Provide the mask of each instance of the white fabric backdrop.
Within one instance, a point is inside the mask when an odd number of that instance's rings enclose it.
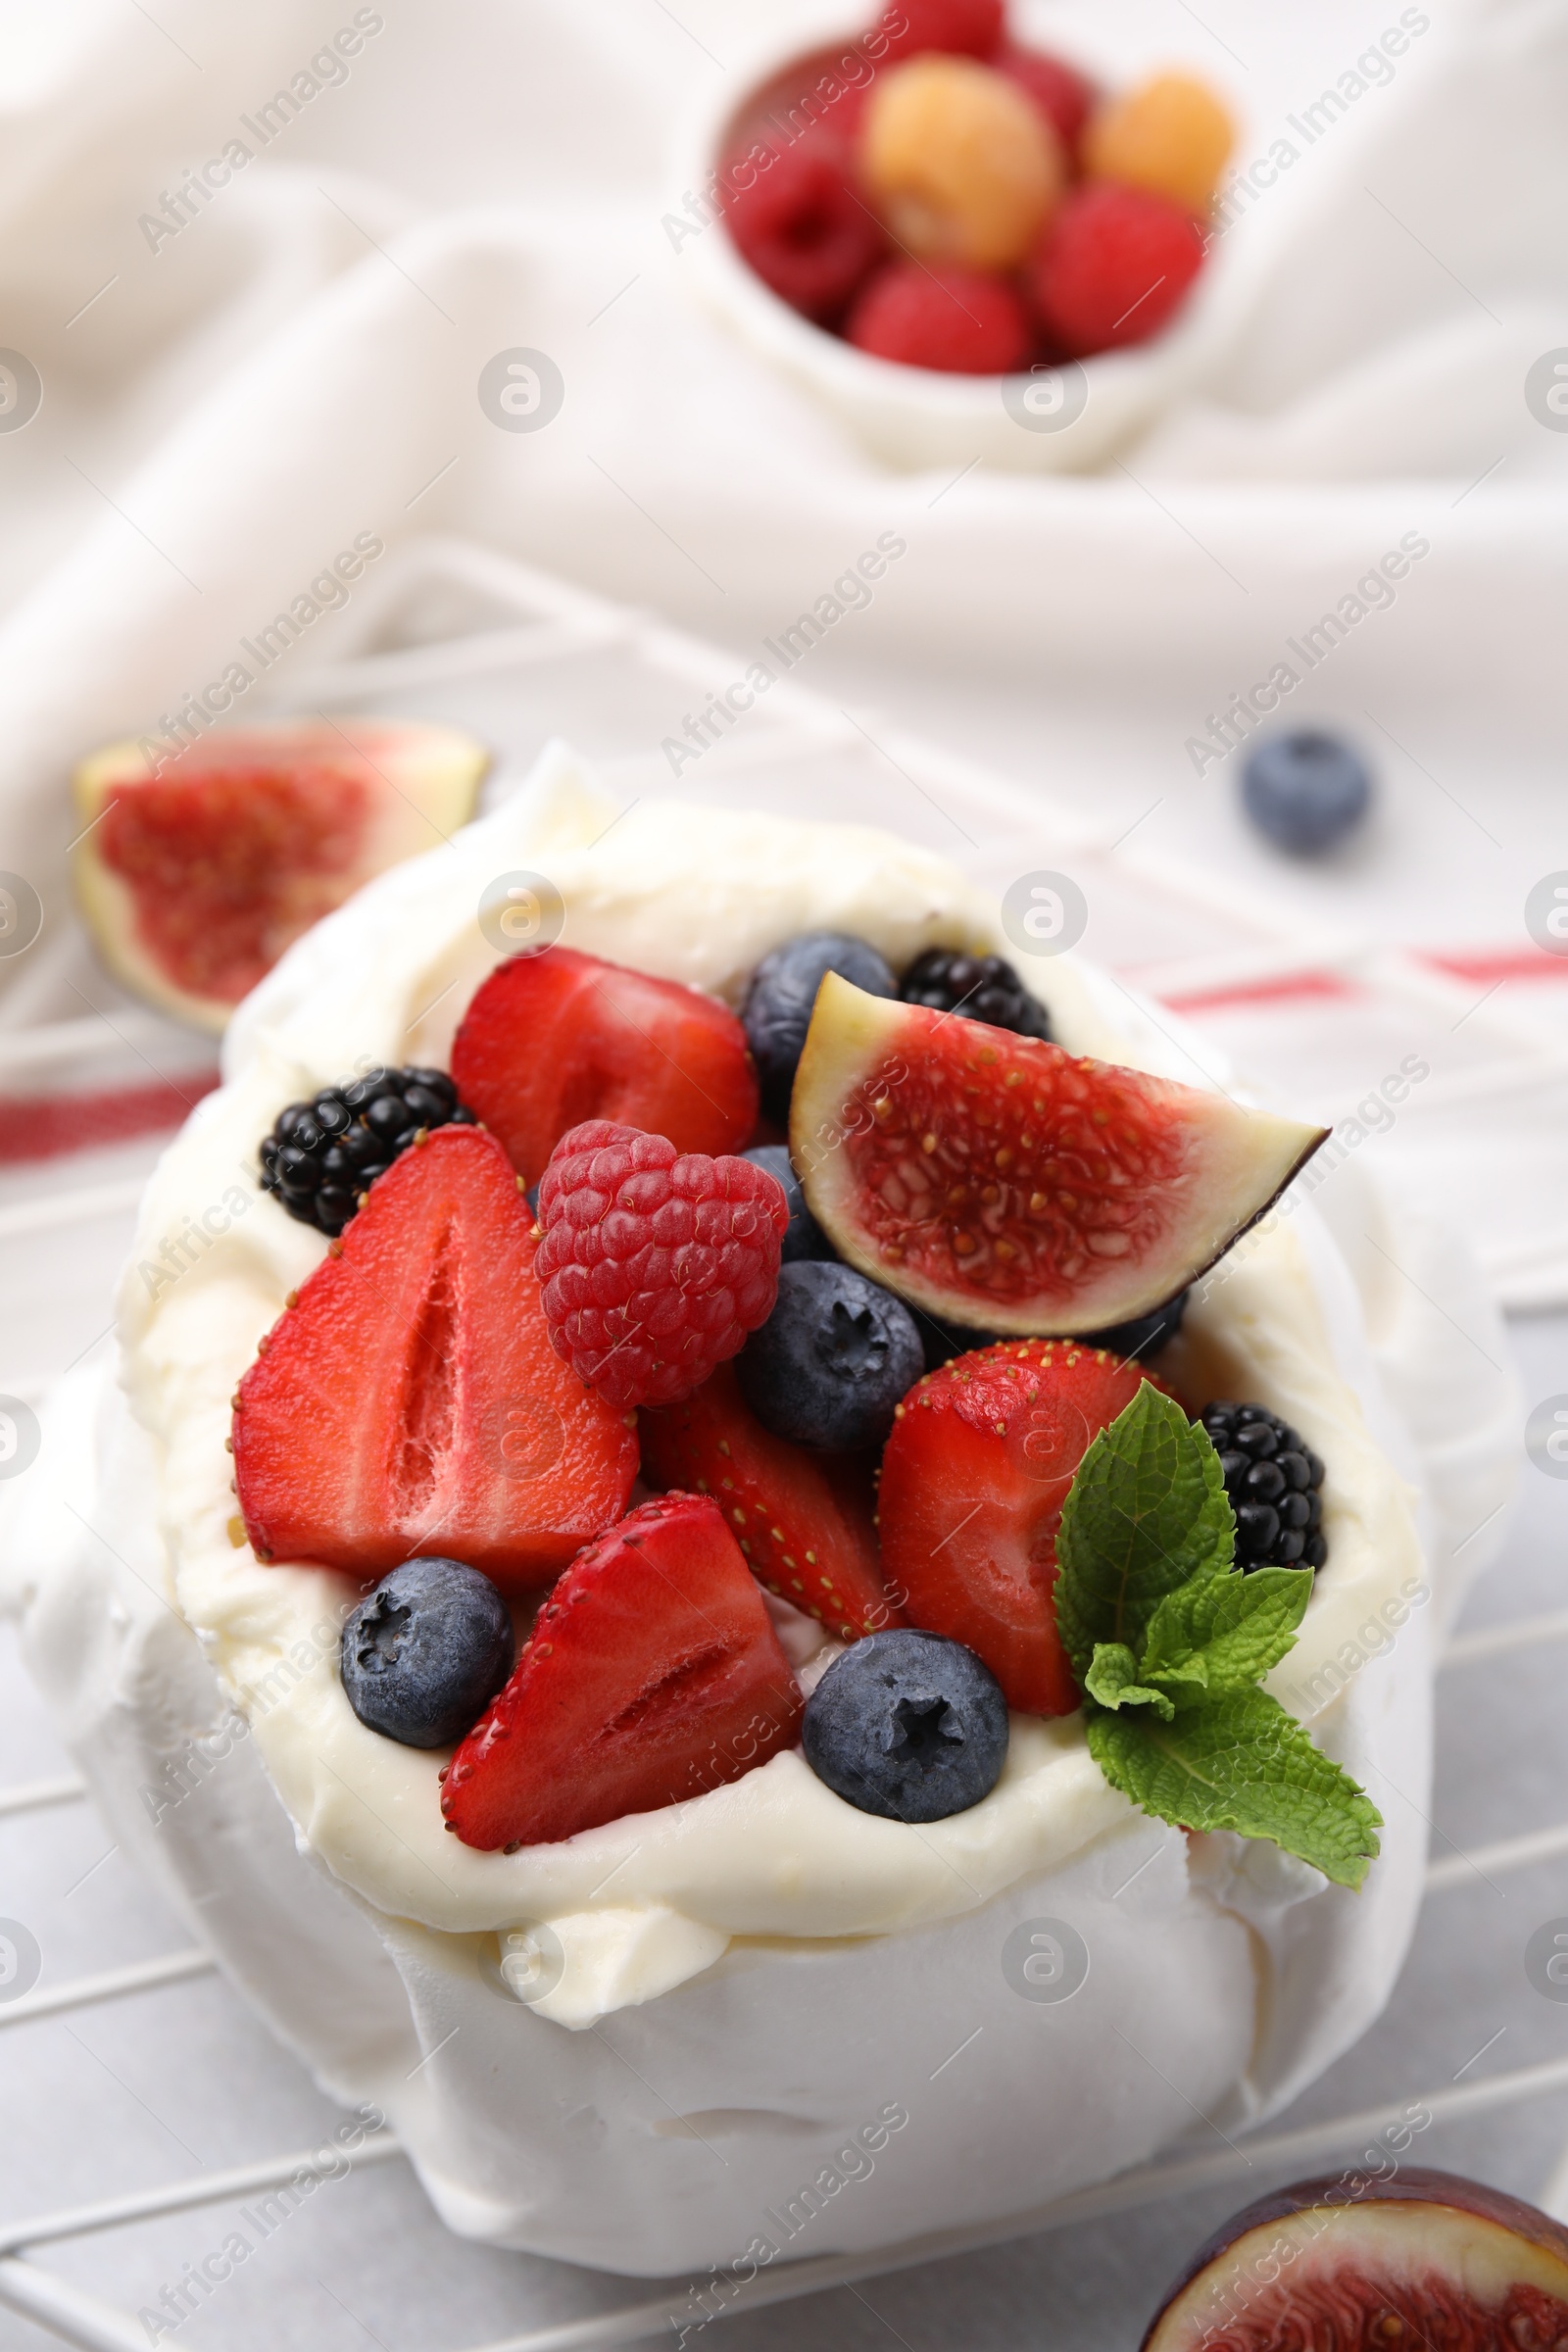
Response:
[[[1111,24],[1090,0],[1022,0],[1021,22],[1117,78],[1171,59],[1211,75],[1241,116],[1244,164],[1289,140],[1300,153],[1221,243],[1204,296],[1216,323],[1204,380],[1092,478],[895,474],[693,303],[696,255],[662,228],[683,114],[744,84],[746,48],[789,18],[762,0],[384,1],[357,55],[173,237],[140,224],[187,170],[218,154],[356,13],[284,0],[263,15],[238,0],[59,0],[49,13],[6,8],[0,269],[5,339],[38,368],[45,400],[25,430],[0,434],[9,616],[0,629],[0,859],[63,911],[64,770],[87,744],[151,727],[175,697],[202,685],[357,532],[465,531],[744,648],[811,600],[881,528],[904,530],[911,553],[820,662],[890,682],[908,709],[1015,758],[1058,792],[1141,810],[1165,796],[1148,839],[1208,827],[1220,804],[1183,748],[1195,727],[1409,531],[1433,552],[1300,692],[1292,711],[1371,711],[1410,756],[1381,746],[1410,803],[1406,837],[1305,891],[1349,896],[1367,922],[1413,935],[1518,941],[1523,892],[1549,865],[1564,575],[1568,443],[1526,408],[1526,369],[1568,337],[1568,13],[1559,0],[1435,0],[1389,81],[1367,89],[1308,149],[1291,123],[1400,16],[1391,0],[1331,0],[1283,20],[1270,0],[1124,0]],[[499,432],[475,398],[482,364],[514,344],[545,349],[564,371],[565,406],[546,431]],[[11,1019],[56,1012],[43,966],[5,971]],[[335,625],[327,616],[287,660],[318,659]]]

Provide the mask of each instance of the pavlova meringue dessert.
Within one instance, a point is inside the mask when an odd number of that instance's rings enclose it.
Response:
[[[1389,1994],[1421,1893],[1434,1632],[1455,1591],[1454,1535],[1497,1466],[1451,1450],[1492,1409],[1465,1366],[1411,1369],[1416,1442],[1385,1400],[1351,1276],[1312,1207],[1267,1214],[1321,1132],[1232,1099],[1123,989],[1065,956],[1013,969],[991,897],[930,855],[876,832],[645,801],[620,816],[559,746],[518,793],[437,852],[382,875],[297,944],[235,1015],[220,1089],[200,1105],[152,1177],[119,1301],[117,1361],[62,1384],[0,1536],[26,1650],[117,1838],[156,1876],[239,1987],[334,2094],[384,2109],[446,2222],[470,2236],[638,2275],[763,2264],[1003,2218],[1280,2106],[1356,2037]],[[1439,1441],[1450,1447],[1436,1508],[1421,1490]]]

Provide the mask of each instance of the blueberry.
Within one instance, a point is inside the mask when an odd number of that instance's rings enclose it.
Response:
[[[922,1347],[913,1320],[901,1301],[858,1272],[837,1262],[801,1260],[782,1268],[773,1311],[748,1341],[736,1362],[741,1390],[754,1414],[773,1433],[798,1445],[846,1451],[880,1444],[891,1430],[895,1407],[925,1368]]]
[[[920,1309],[917,1314],[926,1370],[934,1371],[956,1356],[988,1348],[996,1343],[998,1335],[952,1323]]]
[[[883,956],[863,940],[842,933],[818,931],[796,936],[765,956],[755,972],[742,1016],[760,1077],[763,1111],[781,1123],[787,1119],[790,1094],[818,987],[829,969],[870,995],[892,999],[899,994],[894,974]]]
[[[344,1623],[340,1668],[345,1691],[359,1719],[370,1729],[406,1745],[427,1749],[450,1745],[466,1734],[511,1673],[514,1657],[514,1627],[504,1598],[488,1578],[466,1564],[438,1557],[414,1559],[389,1572]]]
[[[1363,820],[1371,801],[1371,778],[1361,757],[1342,740],[1321,731],[1301,729],[1269,738],[1255,747],[1245,761],[1241,788],[1247,812],[1258,829],[1285,851],[1307,854],[1333,848]]]
[[[807,1761],[818,1777],[841,1797],[862,1811],[908,1823],[928,1823],[966,1810],[987,1796],[1001,1774],[1009,1743],[1007,1703],[994,1675],[971,1649],[933,1633],[901,1629],[871,1635],[851,1646],[825,1672],[806,1705],[802,1735]]]
[[[793,1168],[787,1147],[779,1144],[751,1148],[741,1155],[773,1176],[784,1191],[789,1209],[789,1223],[781,1245],[781,1262],[790,1263],[802,1260],[832,1260],[836,1251],[808,1209],[803,1190]]]
[[[1190,1295],[1185,1291],[1159,1310],[1122,1325],[1086,1336],[1084,1346],[1102,1348],[1130,1360],[1143,1360],[1153,1354],[1177,1334],[1181,1326]]]
[[[1122,1325],[1079,1337],[1078,1344],[1088,1348],[1101,1348],[1129,1360],[1143,1360],[1154,1354],[1180,1329],[1190,1295],[1185,1291],[1161,1309]],[[988,1348],[1007,1336],[960,1326],[932,1316],[921,1310],[918,1316],[927,1371],[934,1371],[956,1355]]]

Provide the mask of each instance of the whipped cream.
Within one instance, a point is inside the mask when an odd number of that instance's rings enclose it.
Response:
[[[830,925],[869,938],[897,966],[931,945],[1003,948],[991,902],[937,858],[876,833],[657,802],[617,815],[557,748],[525,790],[432,856],[387,873],[301,943],[238,1013],[225,1048],[225,1086],[203,1103],[151,1181],[119,1303],[122,1378],[137,1418],[155,1443],[158,1506],[177,1604],[253,1737],[300,1837],[333,1875],[378,1912],[453,1935],[547,1923],[569,1957],[562,1982],[538,2006],[571,2025],[661,1992],[711,1964],[730,1936],[819,1938],[885,1934],[967,1912],[1026,1877],[1060,1866],[1130,1814],[1089,1757],[1080,1722],[1015,1718],[1006,1766],[992,1795],[971,1810],[918,1830],[861,1813],[835,1797],[792,1751],[726,1788],[514,1855],[471,1851],[443,1831],[436,1779],[443,1757],[384,1740],[358,1722],[343,1693],[330,1628],[359,1595],[356,1584],[309,1565],[262,1566],[242,1541],[225,1447],[232,1392],[266,1332],[325,1251],[325,1242],[254,1189],[254,1152],[282,1103],[367,1061],[446,1061],[457,1020],[497,956],[476,919],[482,893],[511,870],[545,874],[564,905],[564,943],[738,1002],[760,955],[801,929]],[[1302,1718],[1322,1712],[1344,1681],[1323,1671],[1372,1618],[1392,1624],[1423,1580],[1409,1488],[1390,1469],[1338,1367],[1299,1233],[1284,1225],[1241,1244],[1165,1363],[1194,1399],[1238,1393],[1283,1412],[1330,1463],[1323,1512],[1330,1555],[1297,1645],[1271,1687]],[[1063,956],[1042,982],[1057,1036],[1068,1048],[1192,1080],[1192,1059],[1120,992]],[[167,1236],[207,1236],[185,1272],[167,1273]]]

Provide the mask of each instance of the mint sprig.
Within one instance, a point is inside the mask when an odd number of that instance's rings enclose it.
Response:
[[[1212,1442],[1148,1381],[1130,1405],[1090,1445],[1066,1499],[1057,1540],[1056,1612],[1059,1631],[1085,1697],[1088,1745],[1108,1781],[1149,1813],[1187,1828],[1269,1838],[1344,1886],[1358,1887],[1379,1848],[1380,1814],[1357,1786],[1258,1683],[1293,1645],[1312,1589],[1313,1571],[1271,1567],[1243,1575],[1234,1566],[1235,1521]]]

